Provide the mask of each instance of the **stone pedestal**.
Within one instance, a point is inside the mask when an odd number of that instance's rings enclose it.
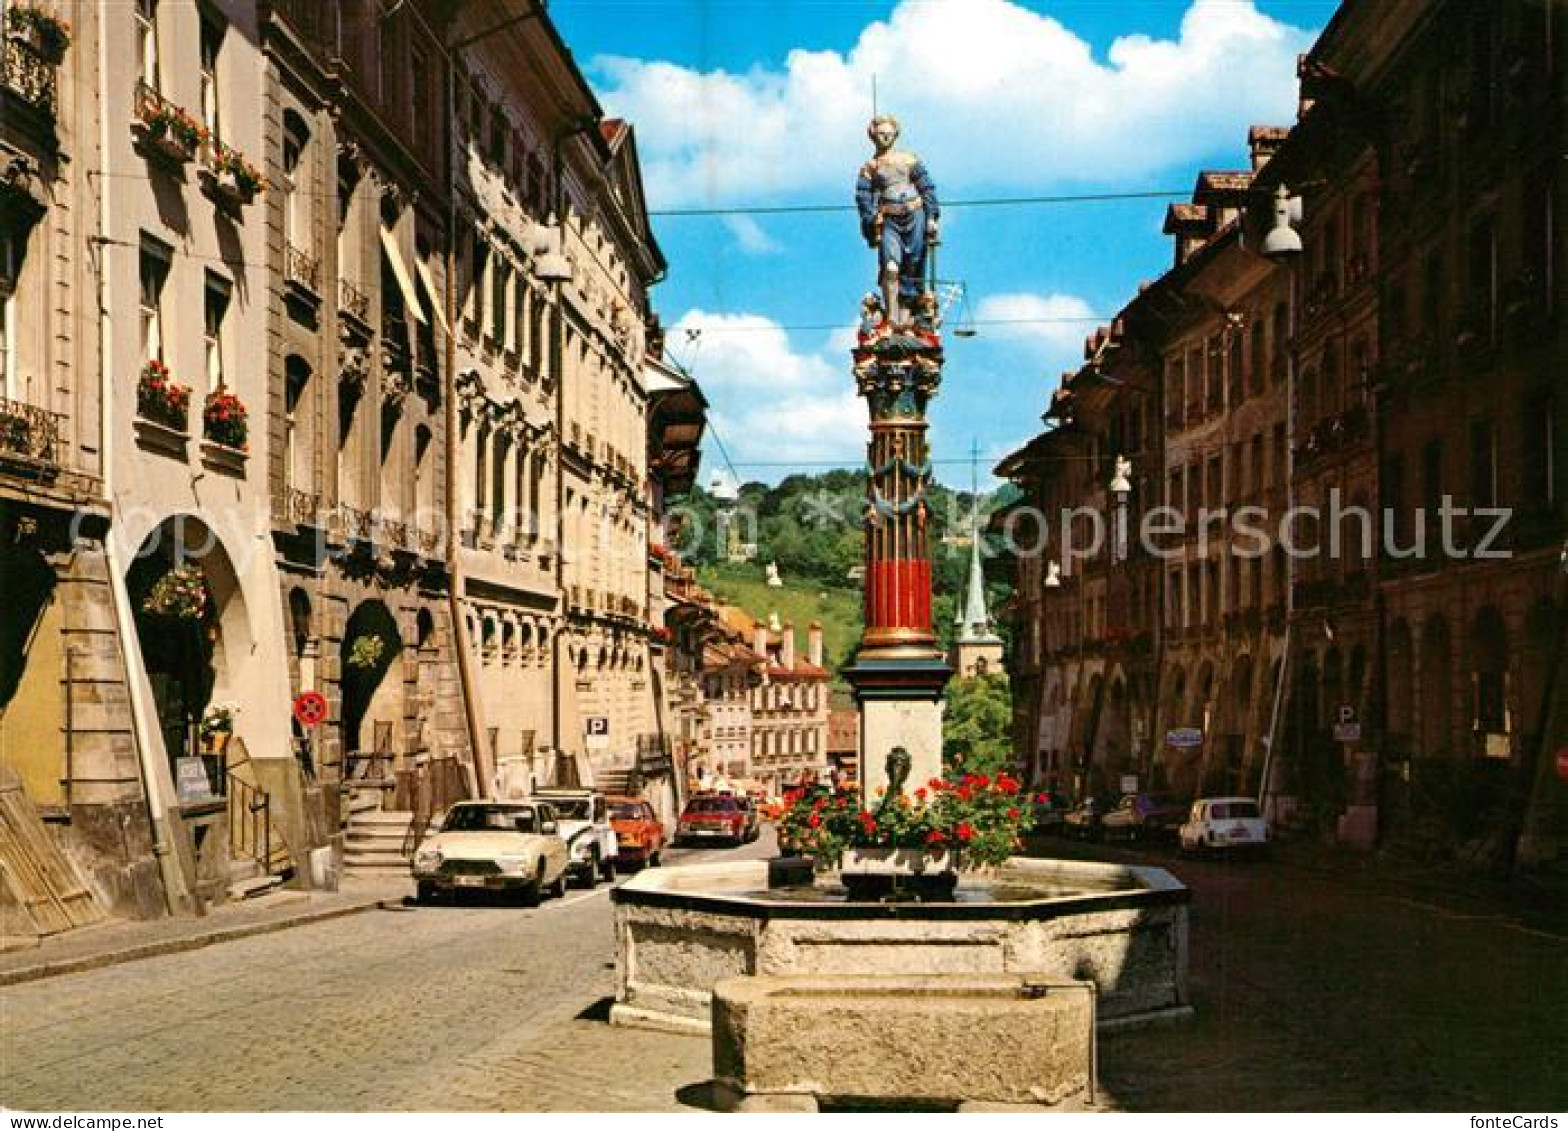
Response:
[[[1010,1110],[1043,1111],[1093,1103],[1096,995],[1093,984],[1035,974],[884,975],[741,976],[719,982],[713,989],[713,1048],[716,1091],[721,1106],[740,1111],[812,1111],[821,1100],[1007,1105]]]

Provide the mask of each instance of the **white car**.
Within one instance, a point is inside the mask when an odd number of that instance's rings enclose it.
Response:
[[[1247,850],[1258,852],[1266,851],[1269,840],[1268,822],[1261,815],[1256,800],[1244,797],[1216,797],[1199,799],[1193,803],[1186,822],[1178,830],[1180,845],[1186,851],[1224,851]]]
[[[568,856],[566,843],[558,834],[558,821],[552,806],[530,802],[467,801],[454,804],[448,811],[439,832],[424,841],[413,856],[412,869],[419,901],[428,903],[439,895],[470,891],[517,891],[535,903],[546,890],[555,895],[564,895]]]
[[[601,878],[608,882],[615,880],[615,860],[619,852],[618,841],[610,820],[608,804],[604,795],[588,788],[555,788],[535,791],[535,799],[551,805],[557,814],[559,834],[568,846],[568,872],[589,887],[595,886]]]

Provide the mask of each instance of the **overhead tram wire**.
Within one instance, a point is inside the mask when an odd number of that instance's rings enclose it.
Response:
[[[1158,199],[1188,199],[1192,191],[1190,187],[1178,190],[1147,190],[969,199],[940,202],[943,209],[974,207],[1000,207],[1095,203]],[[840,213],[857,211],[854,204],[824,204],[728,206],[724,207],[651,209],[646,214],[651,218],[710,217]]]

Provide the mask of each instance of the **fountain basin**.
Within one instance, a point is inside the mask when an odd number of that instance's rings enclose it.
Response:
[[[851,901],[832,873],[808,882],[803,872],[778,861],[740,861],[647,869],[613,891],[617,934],[617,1000],[610,1014],[613,1023],[708,1034],[713,986],[723,978],[749,975],[938,974],[1024,974],[1094,982],[1101,1029],[1190,1017],[1187,988],[1189,890],[1163,869],[1077,861],[1013,858],[996,870],[963,874],[953,902],[887,903]]]
[[[1041,1110],[1093,1103],[1094,993],[1088,983],[1055,981],[1020,975],[798,975],[787,977],[748,977],[722,980],[713,990],[715,1096],[723,1109],[745,1111],[815,1111],[820,1101],[920,1101],[948,1105],[1020,1105]]]

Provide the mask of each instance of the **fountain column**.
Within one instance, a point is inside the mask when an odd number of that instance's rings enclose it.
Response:
[[[940,384],[943,353],[934,318],[934,302],[927,293],[912,323],[894,329],[887,321],[865,328],[853,354],[858,393],[868,401],[870,437],[867,449],[869,480],[863,521],[865,534],[864,629],[854,660],[844,673],[854,691],[859,713],[859,771],[863,800],[874,807],[878,788],[886,785],[887,756],[894,746],[903,746],[913,760],[906,788],[911,791],[941,773],[942,691],[951,674],[933,626],[928,488],[932,469],[927,440],[926,406]]]

